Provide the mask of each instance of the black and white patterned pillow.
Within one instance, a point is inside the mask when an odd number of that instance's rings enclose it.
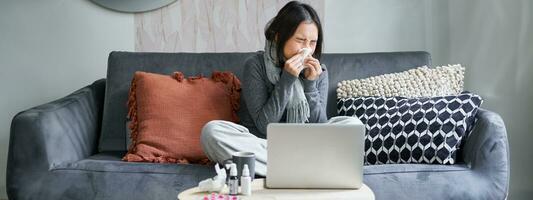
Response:
[[[365,125],[366,130],[365,141],[365,164],[421,163],[444,164],[454,164],[456,160],[456,154],[464,138],[468,136],[475,122],[475,116],[479,107],[483,101],[481,97],[472,93],[463,93],[458,95],[437,97],[421,98],[385,97],[360,97],[339,99],[337,105],[338,114],[342,116],[357,116]]]

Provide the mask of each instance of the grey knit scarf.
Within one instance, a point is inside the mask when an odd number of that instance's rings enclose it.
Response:
[[[291,88],[292,88],[287,106],[287,122],[292,123],[302,123],[307,122],[310,115],[309,105],[305,96],[303,88],[303,81],[299,76],[297,81],[295,81]],[[267,77],[272,84],[276,85],[280,78],[282,68],[276,67],[278,63],[276,45],[268,40],[266,40],[264,56],[264,60],[266,68]],[[280,95],[273,91],[272,95]]]

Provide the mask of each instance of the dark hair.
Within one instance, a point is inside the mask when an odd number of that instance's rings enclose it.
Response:
[[[321,23],[317,13],[310,5],[296,1],[291,1],[285,5],[271,21],[267,25],[265,29],[265,35],[266,39],[276,44],[276,50],[278,55],[269,55],[270,57],[276,56],[278,61],[278,67],[282,67],[284,65],[285,59],[283,55],[283,49],[288,39],[290,39],[301,22],[310,22],[316,24],[318,31],[318,39],[316,44],[316,48],[313,54],[313,58],[320,59],[322,52],[323,36]]]

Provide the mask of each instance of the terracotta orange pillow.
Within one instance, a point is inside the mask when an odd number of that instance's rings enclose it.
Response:
[[[204,163],[209,162],[201,147],[200,140],[201,129],[207,122],[217,119],[238,122],[237,111],[239,107],[240,89],[240,82],[236,76],[229,72],[214,72],[211,78],[200,77],[193,77],[185,78],[181,72],[175,72],[173,76],[142,72],[136,72],[132,81],[128,100],[131,135],[132,142],[123,160],[137,162],[180,163]]]

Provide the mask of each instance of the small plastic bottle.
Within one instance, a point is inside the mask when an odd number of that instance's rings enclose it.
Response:
[[[237,174],[237,167],[235,163],[232,163],[230,169],[229,184],[229,195],[237,195],[238,193],[238,188],[239,186]]]
[[[247,196],[251,195],[252,191],[251,186],[251,179],[249,169],[247,164],[244,164],[241,179],[241,194]]]

